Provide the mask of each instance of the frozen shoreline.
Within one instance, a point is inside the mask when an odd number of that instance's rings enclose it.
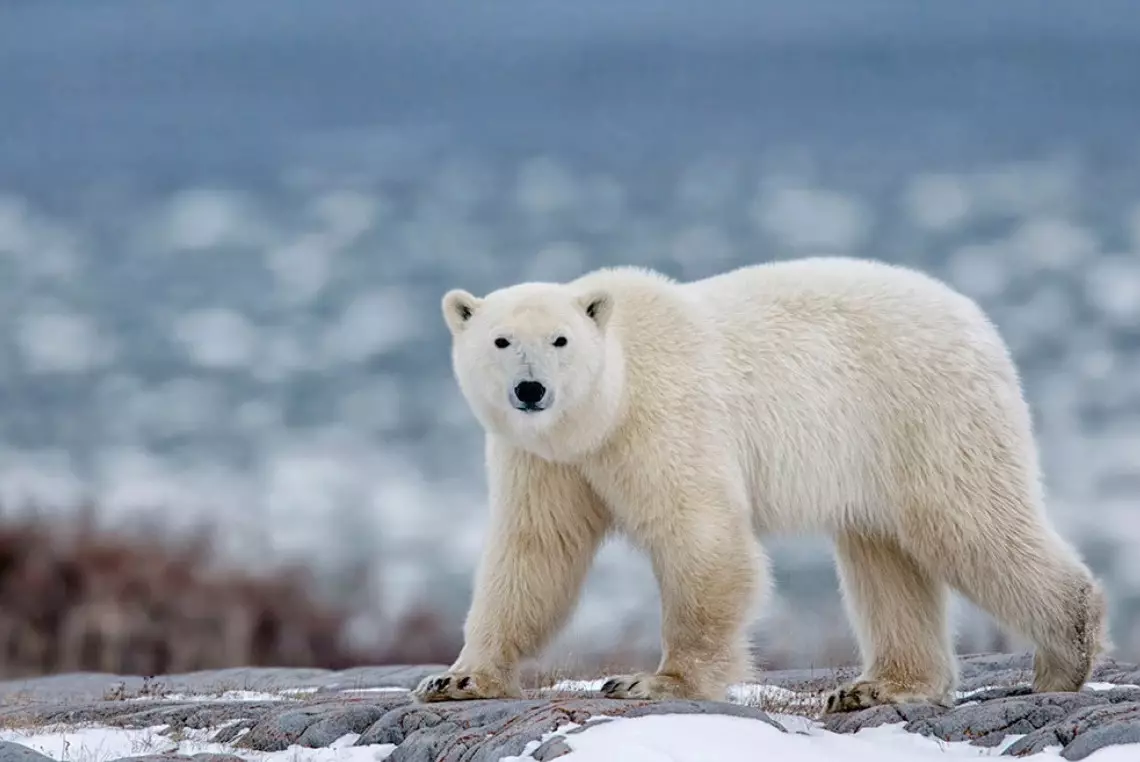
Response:
[[[763,748],[797,762],[836,755],[880,760],[1007,755],[1109,761],[1136,754],[1140,736],[1140,666],[1104,660],[1081,693],[1031,695],[1026,688],[1031,661],[1027,654],[964,656],[958,705],[950,710],[921,705],[885,707],[821,719],[815,716],[819,695],[852,670],[787,670],[759,673],[754,682],[734,688],[731,702],[615,701],[598,698],[591,681],[562,681],[519,700],[416,705],[406,691],[439,665],[364,668],[341,671],[250,668],[144,679],[92,674],[64,675],[0,683],[0,762],[104,762],[151,757],[280,760],[548,759],[596,760],[618,752],[623,759],[656,760],[667,750],[672,760],[698,760]]]

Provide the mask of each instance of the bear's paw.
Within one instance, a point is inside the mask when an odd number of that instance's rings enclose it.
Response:
[[[601,692],[605,698],[622,699],[660,700],[665,699],[694,699],[701,698],[678,677],[660,674],[638,673],[611,677],[601,686]]]
[[[488,673],[458,671],[429,676],[423,679],[413,692],[414,698],[422,703],[483,699],[506,698],[522,698],[522,694],[517,685],[513,685]]]
[[[932,704],[940,706],[948,706],[946,698],[927,694],[916,688],[908,688],[877,680],[858,680],[842,686],[831,692],[826,699],[824,714],[833,714],[858,711],[882,705],[913,704]]]

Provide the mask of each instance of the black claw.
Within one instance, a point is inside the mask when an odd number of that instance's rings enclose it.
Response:
[[[611,693],[615,691],[617,686],[617,681],[614,679],[609,679],[602,685],[601,692],[606,694]]]
[[[460,678],[457,684],[457,688],[460,690],[465,690],[469,685],[471,681],[471,677],[465,676]]]
[[[627,691],[633,691],[633,690],[640,682],[640,680],[635,680],[627,687]]]

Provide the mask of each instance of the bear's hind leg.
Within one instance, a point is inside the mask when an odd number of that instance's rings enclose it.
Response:
[[[1089,677],[1096,659],[1106,646],[1104,594],[1092,574],[1067,543],[1030,510],[1019,515],[1002,517],[1002,532],[975,531],[968,547],[943,549],[943,557],[967,560],[946,570],[946,579],[967,597],[1001,623],[1032,641],[1036,645],[1034,692],[1078,691]]]
[[[952,642],[946,615],[946,586],[923,568],[892,539],[845,532],[836,539],[836,560],[845,604],[860,647],[863,664],[862,674],[851,683],[840,687],[828,696],[825,709],[827,713],[852,711],[882,704],[917,702],[948,704],[957,679]]]

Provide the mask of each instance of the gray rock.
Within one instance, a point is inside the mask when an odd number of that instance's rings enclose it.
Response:
[[[343,671],[251,669],[198,673],[146,681],[104,675],[62,676],[18,683],[25,690],[17,699],[12,683],[0,683],[0,722],[11,727],[49,723],[99,723],[128,727],[169,726],[170,735],[186,728],[216,729],[210,740],[259,751],[280,751],[294,744],[324,748],[346,734],[359,734],[357,745],[393,744],[392,760],[452,760],[487,762],[537,746],[534,757],[550,761],[568,753],[572,742],[556,737],[537,745],[544,735],[570,722],[578,725],[568,736],[611,718],[666,714],[711,713],[742,717],[784,729],[760,709],[731,703],[688,701],[616,701],[589,694],[534,695],[524,699],[417,704],[407,691],[357,691],[365,688],[414,686],[425,675],[442,669],[436,665],[352,669]],[[848,733],[888,723],[901,723],[908,732],[993,747],[1013,733],[1026,734],[1004,752],[1014,757],[1052,746],[1062,748],[1067,759],[1081,759],[1099,748],[1136,741],[1140,720],[1140,667],[1108,660],[1097,665],[1092,680],[1119,684],[1111,690],[1033,695],[1029,688],[1033,662],[1029,654],[980,654],[961,658],[962,689],[975,692],[948,708],[922,704],[881,707],[823,718],[822,725],[833,732]],[[757,674],[757,681],[818,694],[854,677],[855,668],[786,671]],[[166,689],[208,696],[228,687],[269,691],[308,687],[313,691],[283,694],[282,700],[170,700],[160,698]],[[44,762],[48,759],[14,743],[0,747],[0,753],[33,754],[22,762]],[[226,755],[216,759],[198,755],[195,762],[234,762]],[[118,680],[123,690],[108,692],[106,686]],[[64,692],[69,685],[80,689],[75,696]],[[163,754],[164,760],[192,758]]]
[[[323,707],[293,708],[289,707],[281,711],[268,713],[244,735],[235,742],[236,746],[262,752],[282,751],[297,742],[306,729],[316,721],[327,708]]]
[[[1046,725],[1026,735],[1009,746],[1003,753],[1010,756],[1025,756],[1040,752],[1051,746],[1060,746],[1065,750],[1079,738],[1087,734],[1099,731],[1099,735],[1094,737],[1094,742],[1099,736],[1106,746],[1112,736],[1111,729],[1133,726],[1140,722],[1140,703],[1107,703],[1080,709],[1067,715],[1063,721]],[[1077,754],[1083,747],[1077,746]]]
[[[988,688],[981,690],[975,690],[967,696],[960,699],[955,703],[959,706],[995,700],[1005,698],[1027,696],[1032,695],[1032,690],[1029,684],[1024,685],[1018,685]]]
[[[1140,721],[1121,721],[1094,728],[1078,736],[1062,750],[1061,755],[1068,760],[1078,760],[1083,759],[1094,752],[1109,746],[1124,744],[1140,744]]]
[[[1119,662],[1114,659],[1102,659],[1093,671],[1092,681],[1113,683],[1119,685],[1140,686],[1140,665]]]
[[[655,714],[722,714],[764,722],[782,731],[783,727],[757,708],[721,702],[697,701],[623,701],[600,698],[575,698],[548,700],[523,700],[503,702],[460,702],[474,705],[453,711],[442,709],[440,713],[442,721],[436,726],[418,729],[399,745],[391,760],[438,758],[442,760],[459,759],[475,762],[490,762],[504,756],[521,754],[527,745],[570,722],[581,726],[569,732],[581,732],[589,720],[591,725],[603,720],[591,720],[595,717],[637,717]],[[541,752],[552,759],[561,748],[552,743]]]
[[[406,703],[387,712],[363,733],[357,741],[357,745],[387,744],[402,744],[408,734],[424,728],[434,727],[442,722],[446,708],[436,712],[434,705],[421,705]]]
[[[256,724],[256,720],[252,718],[245,718],[230,723],[220,729],[211,737],[211,741],[217,743],[229,744],[234,742],[242,732],[250,729]]]
[[[317,748],[329,747],[335,740],[349,734],[361,734],[380,718],[388,707],[381,705],[350,705],[331,711],[307,727],[297,739],[296,743],[304,747]]]
[[[997,746],[1008,734],[1026,734],[1050,725],[1064,718],[1073,710],[1082,705],[1082,694],[1071,694],[1072,701],[1050,701],[1037,698],[1007,698],[981,704],[959,707],[936,717],[927,718],[908,723],[906,730],[948,741],[967,741],[980,746]]]
[[[289,688],[314,688],[321,693],[367,688],[386,687],[413,688],[426,675],[446,670],[447,665],[393,665],[337,670],[256,667],[224,669],[172,675],[161,675],[150,678],[99,673],[76,673],[15,680],[0,681],[0,703],[21,702],[92,702],[114,697],[136,697],[149,691],[186,694],[211,694],[226,690],[243,690],[273,692]]]
[[[544,742],[532,752],[531,756],[538,762],[547,762],[570,753],[572,750],[564,739],[555,737]]]
[[[823,720],[823,727],[837,733],[853,733],[862,729],[901,722],[908,722],[908,729],[911,724],[939,716],[950,710],[931,704],[904,704],[879,706],[856,712],[828,715]]]
[[[55,762],[51,758],[23,745],[12,742],[0,741],[0,762]]]

